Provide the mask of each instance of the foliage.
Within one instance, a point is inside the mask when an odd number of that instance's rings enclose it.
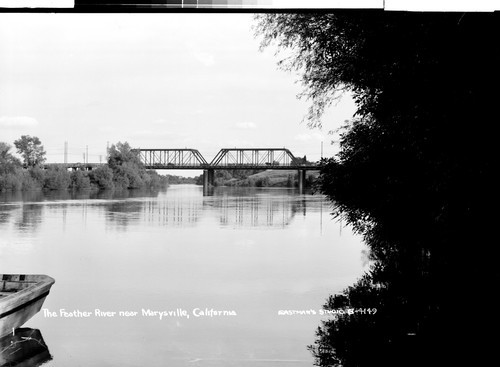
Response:
[[[91,183],[95,185],[100,189],[114,189],[113,176],[113,172],[109,166],[100,166],[90,172],[89,176]]]
[[[301,72],[305,97],[312,101],[306,118],[311,126],[320,126],[323,111],[345,91],[352,93],[358,107],[352,121],[345,126],[341,139],[341,151],[337,156],[323,161],[319,187],[336,205],[335,215],[341,216],[361,234],[369,247],[375,268],[344,294],[350,306],[378,302],[379,312],[373,317],[343,316],[336,322],[326,323],[318,330],[316,344],[311,347],[318,365],[366,366],[381,365],[452,365],[451,359],[464,360],[478,358],[471,347],[472,341],[480,341],[486,354],[494,350],[483,328],[498,329],[498,322],[487,316],[477,323],[459,322],[461,309],[474,309],[477,305],[477,297],[463,297],[466,289],[475,289],[484,305],[492,302],[491,290],[497,286],[500,275],[495,262],[499,254],[485,234],[494,225],[488,210],[490,200],[496,193],[493,186],[493,165],[495,161],[493,122],[497,120],[496,94],[491,92],[492,80],[498,81],[499,45],[492,37],[498,30],[498,14],[412,13],[339,11],[334,13],[263,14],[258,17],[257,32],[263,36],[263,48],[275,43],[292,54],[279,64],[286,69]]]
[[[33,182],[38,188],[42,188],[45,180],[45,170],[43,169],[38,166],[34,166],[27,169],[28,172]]]
[[[44,178],[43,188],[49,190],[65,190],[69,188],[71,181],[70,173],[66,169],[62,168],[50,168],[45,171]]]
[[[202,175],[195,177],[185,177],[174,175],[166,175],[166,179],[169,185],[170,184],[198,184],[202,185],[203,183],[203,175]]]
[[[108,165],[100,166],[91,171],[80,171],[68,172],[66,168],[54,166],[45,169],[42,165],[45,153],[39,139],[35,137],[24,135],[14,143],[19,151],[23,156],[25,170],[20,161],[10,153],[10,146],[0,141],[0,191],[23,191],[40,189],[49,190],[66,190],[70,188],[74,190],[101,189],[116,189],[156,188],[167,185],[167,177],[158,175],[157,171],[149,171],[145,170],[137,155],[130,147],[128,143],[119,143],[110,147]]]
[[[71,189],[76,190],[86,190],[91,188],[91,181],[88,173],[80,170],[75,171],[71,172],[70,177],[71,181],[70,186]]]
[[[255,187],[293,187],[298,185],[298,175],[294,174],[292,175],[287,171],[243,170],[215,170],[214,186],[232,186]],[[313,175],[308,175],[307,185],[312,187],[312,183],[315,181]],[[298,158],[296,164],[309,163],[301,158]]]
[[[203,175],[199,175],[194,178],[194,184],[197,185],[203,185]],[[217,186],[217,179],[215,179],[214,185]]]
[[[45,162],[45,155],[46,153],[40,140],[38,137],[32,137],[28,135],[22,135],[20,139],[14,141],[14,144],[17,149],[17,152],[22,155],[24,165],[28,167],[32,167],[40,165]]]
[[[10,145],[0,141],[0,175],[3,175],[7,173],[14,173],[15,169],[21,166],[21,162],[9,152],[11,148]]]
[[[144,183],[141,176],[144,176],[145,170],[136,152],[133,151],[127,142],[123,143],[119,142],[115,145],[112,145],[108,151],[108,164],[113,172],[113,179],[114,187],[120,189],[135,189],[144,187]]]
[[[115,145],[114,143],[108,150],[108,163],[109,167],[113,170],[125,164],[129,166],[133,169],[136,169],[142,167],[138,154],[132,150],[130,146],[127,142],[123,143],[119,142]]]
[[[5,173],[0,176],[0,192],[3,191],[13,190],[14,191],[21,190],[22,188],[22,182],[18,174],[12,173]]]

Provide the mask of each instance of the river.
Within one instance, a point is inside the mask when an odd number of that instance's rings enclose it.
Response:
[[[325,317],[318,313],[328,295],[338,292],[355,282],[367,268],[362,253],[364,248],[359,237],[331,217],[331,204],[321,195],[300,195],[295,189],[238,188],[217,188],[207,196],[203,195],[202,187],[193,185],[172,185],[163,191],[154,193],[134,191],[117,194],[109,193],[91,194],[50,193],[0,194],[0,273],[33,273],[51,275],[56,281],[41,311],[26,323],[26,327],[40,330],[51,356],[43,366],[313,366],[313,359],[306,346],[314,342],[316,328]]]

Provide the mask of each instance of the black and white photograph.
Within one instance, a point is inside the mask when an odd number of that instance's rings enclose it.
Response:
[[[438,2],[418,8],[407,2],[355,2],[355,7],[296,2],[264,1],[203,1],[126,2],[48,1],[48,9],[0,3],[0,366],[213,366],[354,367],[377,366],[481,366],[495,362],[499,325],[496,296],[500,282],[499,251],[494,236],[497,190],[495,177],[500,70],[500,19],[494,3],[457,3],[451,8]]]

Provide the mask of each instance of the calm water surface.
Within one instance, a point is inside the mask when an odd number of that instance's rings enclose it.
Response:
[[[44,304],[44,309],[57,317],[49,317],[47,312],[40,312],[24,326],[40,330],[52,357],[45,366],[312,366],[313,360],[305,346],[313,343],[315,330],[323,317],[316,315],[278,316],[279,310],[319,310],[329,294],[338,292],[355,281],[364,271],[361,240],[330,217],[330,203],[318,195],[300,195],[293,189],[242,189],[218,188],[209,196],[203,196],[201,186],[177,185],[159,193],[130,192],[119,194],[102,193],[98,196],[61,194],[0,195],[0,273],[42,273],[54,277],[56,282]],[[90,317],[72,317],[61,312],[88,312]],[[202,315],[207,310],[228,311],[219,316]],[[104,316],[95,310],[115,312],[114,316]],[[154,311],[172,312],[161,319]]]

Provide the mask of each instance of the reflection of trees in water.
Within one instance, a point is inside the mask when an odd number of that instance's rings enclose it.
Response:
[[[43,205],[35,203],[29,203],[27,204],[23,204],[20,209],[20,216],[16,218],[14,222],[16,226],[20,232],[31,232],[35,231],[43,219],[43,213],[44,209]]]
[[[8,223],[9,222],[15,208],[16,209],[18,207],[11,205],[5,206],[7,205],[0,205],[0,224]]]
[[[21,328],[15,330],[15,335],[8,335],[0,339],[0,366],[39,366],[52,359],[52,357],[39,329]]]
[[[464,305],[470,296],[466,281],[459,281],[470,276],[466,267],[459,272],[453,273],[432,257],[430,251],[419,248],[387,248],[371,249],[371,260],[376,259],[371,268],[357,283],[347,289],[340,295],[330,296],[323,308],[331,310],[352,309],[355,313],[340,315],[335,319],[324,322],[318,330],[315,345],[310,347],[319,366],[446,366],[467,364],[455,364],[461,353],[470,353],[470,342],[465,340],[471,337],[470,329],[476,330],[476,320],[465,320],[472,315],[466,315]],[[476,331],[473,337],[478,340],[487,348],[482,335]],[[484,306],[474,294],[479,310]],[[494,319],[489,315],[485,315],[489,323]],[[375,313],[368,311],[376,309]],[[458,333],[462,329],[463,334]]]
[[[13,222],[20,232],[33,232],[43,220],[45,210],[54,210],[62,213],[62,224],[65,229],[68,209],[76,205],[81,213],[81,223],[86,224],[88,207],[99,206],[105,206],[107,213],[107,220],[124,227],[140,218],[139,214],[142,210],[142,204],[140,200],[135,201],[126,199],[156,197],[159,191],[145,190],[99,191],[63,191],[58,190],[49,192],[39,191],[17,192],[8,192],[0,194],[0,203],[6,203],[0,206],[0,224],[4,223]],[[106,202],[96,202],[92,200],[106,200]]]
[[[140,214],[142,210],[144,203],[141,201],[110,201],[104,206],[106,211],[106,216],[105,216],[107,223],[115,225],[124,228],[128,226],[133,223],[138,222],[141,217]]]

